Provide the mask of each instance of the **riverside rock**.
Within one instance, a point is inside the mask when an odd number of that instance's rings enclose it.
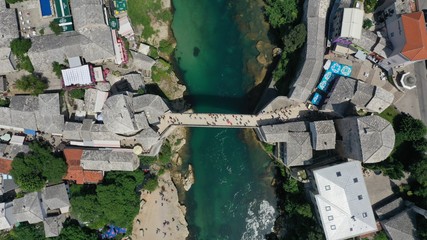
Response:
[[[187,173],[186,173],[182,179],[183,187],[186,190],[184,191],[189,191],[189,190],[194,183],[195,182],[193,168],[191,164],[188,167]]]

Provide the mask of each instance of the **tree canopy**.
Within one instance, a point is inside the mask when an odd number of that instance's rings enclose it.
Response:
[[[133,172],[111,172],[107,173],[102,184],[99,184],[88,190],[80,187],[72,186],[72,193],[71,202],[72,208],[72,212],[80,221],[89,222],[88,227],[95,229],[102,227],[108,224],[114,224],[123,227],[130,228],[133,220],[139,210],[139,195],[137,192],[137,188],[142,182],[144,177],[142,171],[135,171]]]
[[[64,222],[63,227],[59,236],[51,239],[56,240],[94,240],[98,239],[98,235],[97,232],[86,227],[81,227],[77,221],[75,220],[69,219]]]
[[[22,239],[29,240],[36,240],[45,239],[43,228],[43,224],[30,224],[27,222],[23,222],[25,223],[20,223],[19,226],[15,227],[6,237],[5,239],[8,240],[24,240]]]
[[[301,47],[302,47],[306,40],[307,32],[306,27],[304,23],[300,23],[291,29],[288,34],[284,36],[283,41],[284,45],[283,50],[284,52],[289,53],[293,52]]]
[[[57,22],[53,21],[51,21],[49,25],[49,26],[53,33],[54,31],[55,35],[59,35],[62,31],[62,29]]]
[[[266,15],[272,27],[277,28],[283,27],[285,25],[291,23],[297,19],[298,15],[297,0],[266,0],[266,5],[265,9]]]
[[[62,158],[56,157],[52,154],[51,149],[47,145],[43,145],[37,142],[30,143],[30,152],[26,154],[18,154],[12,162],[12,169],[10,173],[15,181],[21,188],[22,190],[30,192],[39,190],[43,188],[47,182],[52,183],[56,183],[61,181],[66,172],[67,167],[65,162]]]
[[[25,54],[28,52],[32,45],[32,43],[30,39],[26,39],[16,38],[18,39],[13,39],[10,44],[11,52],[18,56],[20,56]]]
[[[15,83],[16,88],[25,91],[29,91],[33,95],[37,95],[41,94],[45,91],[44,90],[48,88],[48,84],[46,82],[34,75],[26,75],[17,80]]]

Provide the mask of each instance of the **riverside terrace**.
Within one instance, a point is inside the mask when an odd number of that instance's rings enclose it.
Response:
[[[201,113],[178,113],[166,112],[160,119],[160,123],[158,126],[158,133],[161,135],[167,135],[168,129],[172,130],[174,126],[193,127],[209,127],[232,128],[255,128],[263,125],[267,125],[281,123],[290,119],[294,119],[300,116],[301,111],[308,111],[307,107],[303,104],[299,104],[291,107],[285,107],[270,111],[266,110],[261,111],[258,115],[238,114]]]

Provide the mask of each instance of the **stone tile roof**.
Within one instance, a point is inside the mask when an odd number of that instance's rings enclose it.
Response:
[[[380,37],[376,34],[370,31],[363,29],[362,30],[362,35],[360,39],[352,39],[352,43],[368,51],[372,51],[386,58],[387,57],[392,53],[392,49],[388,46],[384,37]]]
[[[370,115],[372,116],[358,117],[352,117],[335,120],[337,130],[342,138],[342,141],[337,141],[337,149],[343,157],[361,161],[365,163],[374,163],[379,162],[387,158],[393,149],[395,140],[395,134],[392,126],[389,122],[377,115]]]
[[[16,70],[11,60],[12,55],[11,50],[9,47],[0,47],[0,74],[7,74]]]
[[[129,89],[130,89],[133,91],[137,91],[140,89],[145,89],[145,84],[141,74],[137,73],[131,73],[123,76],[123,80],[128,84]]]
[[[138,125],[138,121],[135,121],[134,114],[133,106],[131,97],[124,95],[120,94],[109,97],[106,101],[102,110],[103,120],[105,125],[109,131],[120,134],[127,135],[132,135],[142,130],[144,126]]]
[[[158,124],[160,120],[160,117],[164,115],[165,111],[166,112],[170,110],[164,101],[160,96],[151,94],[146,94],[138,96],[137,96],[133,98],[133,108],[135,112],[144,112],[149,123],[152,124]]]
[[[359,81],[358,82],[357,80],[356,91],[354,95],[351,100],[352,103],[357,106],[366,106],[373,96],[374,95],[375,87],[369,84]]]
[[[134,60],[133,65],[139,69],[144,70],[151,70],[152,66],[156,63],[156,61],[148,56],[145,55],[141,53],[133,51],[131,51],[131,54]]]
[[[336,137],[335,127],[334,124],[333,120],[323,120],[325,121],[320,121],[310,122],[310,128],[312,140],[313,149],[316,150],[322,150],[335,149]]]
[[[316,192],[312,192],[322,225],[327,239],[346,239],[377,231],[376,221],[372,209],[362,172],[360,162],[348,162],[336,165],[314,170],[313,175],[315,180]]]
[[[289,167],[298,166],[304,165],[308,163],[308,161],[312,159],[313,153],[310,136],[309,132],[288,132],[289,138],[284,144],[283,155],[284,155],[283,160],[285,165]]]
[[[44,204],[45,204],[47,209],[52,210],[64,208],[68,208],[72,205],[70,203],[68,194],[64,183],[46,187],[42,192],[43,205]]]
[[[128,151],[124,151],[123,149],[116,149],[112,150],[110,149],[96,150],[92,150],[84,149],[81,159],[81,165],[83,169],[88,170],[111,171],[133,171],[138,168],[139,164],[139,160],[138,156],[133,153],[132,150]]]
[[[59,236],[63,227],[63,223],[64,223],[66,219],[65,215],[61,214],[61,215],[46,218],[44,222],[43,221],[45,236],[46,238],[55,237]]]
[[[326,14],[330,4],[330,0],[318,0],[314,1],[310,0],[307,3],[307,17],[306,21],[307,31],[307,37],[305,63],[300,72],[298,77],[292,87],[290,98],[293,100],[304,102],[308,99],[320,76],[323,63],[323,57],[325,50],[325,36]]]
[[[43,221],[46,215],[41,202],[40,193],[36,192],[32,192],[24,195],[24,197],[13,200],[13,213],[15,217],[17,222],[23,222],[27,221],[31,224],[38,223]]]
[[[0,203],[0,230],[2,230],[11,229],[16,222],[14,215],[12,213],[12,203]]]
[[[285,142],[289,140],[289,137],[288,132],[303,132],[308,130],[307,125],[304,121],[300,121],[298,122],[292,122],[280,124],[268,125],[264,125],[260,127],[260,132],[262,136],[262,138],[266,140],[265,141],[270,143],[281,142]]]
[[[416,213],[410,208],[406,207],[402,199],[399,198],[395,200],[376,210],[376,212],[380,219],[381,224],[384,230],[391,239],[396,240],[414,240],[418,239],[416,231]]]
[[[148,128],[143,130],[135,136],[136,142],[140,143],[142,147],[145,151],[150,151],[150,150],[153,146],[154,145],[160,141],[160,136],[157,132],[150,128]]]
[[[10,44],[10,42],[14,39],[19,37],[18,19],[16,9],[12,9],[4,8],[5,9],[0,9],[0,19],[2,20],[2,24],[0,24],[0,48],[5,47],[9,48]]]
[[[379,112],[379,113],[383,111],[387,108],[393,103],[394,99],[394,94],[379,87],[375,87],[373,98],[366,104],[366,108],[371,112]]]

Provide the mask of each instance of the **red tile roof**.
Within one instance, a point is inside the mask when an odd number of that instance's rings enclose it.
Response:
[[[103,177],[103,171],[98,171],[84,170],[80,165],[80,161],[83,151],[82,149],[66,148],[68,149],[64,149],[64,153],[68,167],[66,176],[62,179],[67,180],[75,181],[77,185],[78,184],[91,183],[98,183],[102,181]]]
[[[423,12],[413,12],[415,13],[406,14],[402,15],[402,20],[406,41],[405,45],[401,53],[411,61],[415,61],[427,59],[427,32]]]
[[[5,174],[9,174],[9,173],[12,168],[12,160],[8,159],[0,158],[0,173]]]

